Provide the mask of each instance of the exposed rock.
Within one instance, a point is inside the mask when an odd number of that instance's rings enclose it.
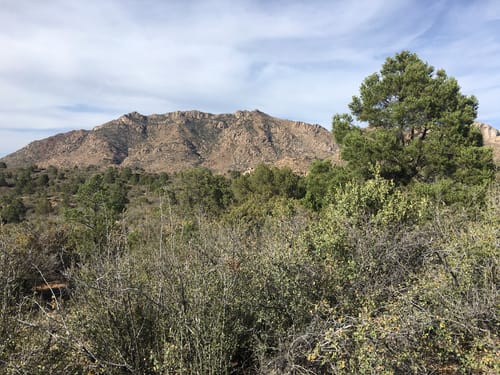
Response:
[[[90,130],[77,130],[57,135],[35,142],[1,159],[12,167],[29,165],[67,167],[92,165],[103,168],[113,165],[141,168],[153,172],[172,172],[198,166],[207,168],[218,173],[225,173],[232,170],[244,172],[250,170],[260,163],[291,167],[296,172],[305,173],[313,160],[327,158],[339,163],[339,152],[330,132],[321,126],[275,118],[259,111],[238,111],[233,114],[222,114],[216,115],[193,110],[145,116],[137,112],[130,113]],[[489,125],[482,123],[475,123],[482,133],[485,145],[493,148],[495,160],[500,163],[500,133]]]
[[[496,143],[500,143],[500,132],[491,126],[491,125],[479,122],[473,123],[478,127],[481,132],[485,144]]]
[[[493,154],[494,160],[498,163],[500,163],[500,132],[496,129],[491,126],[491,125],[479,122],[474,123],[474,125],[477,126],[481,133],[483,138],[484,145],[493,148]]]
[[[61,167],[94,165],[100,167],[115,165],[141,168],[154,172],[172,172],[197,166],[209,168],[215,172],[224,173],[231,170],[246,171],[261,163],[283,166],[288,166],[297,172],[306,173],[312,160],[328,158],[338,159],[338,148],[334,143],[330,132],[321,126],[279,119],[256,110],[254,111],[238,111],[234,114],[223,114],[217,115],[195,111],[180,111],[159,115],[144,116],[136,112],[129,113],[117,119],[96,127],[90,131],[85,130],[73,131],[34,142],[20,150],[1,159],[11,166],[21,166],[35,164],[44,167],[51,165]]]

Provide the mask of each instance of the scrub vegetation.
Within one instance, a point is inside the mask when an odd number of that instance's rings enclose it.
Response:
[[[261,165],[249,173],[230,172],[219,176],[206,169],[192,169],[172,174],[154,174],[130,168],[18,168],[0,167],[0,374],[495,374],[500,372],[499,325],[500,182],[491,154],[472,125],[477,109],[477,99],[461,95],[457,82],[406,51],[387,59],[380,72],[368,77],[349,107],[352,114],[335,114],[332,133],[342,148],[343,165],[317,160],[304,177],[288,169]]]

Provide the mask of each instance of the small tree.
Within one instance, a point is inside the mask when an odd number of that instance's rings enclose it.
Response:
[[[266,201],[273,197],[281,196],[282,197],[300,199],[305,195],[305,188],[303,179],[298,175],[293,172],[290,168],[286,167],[281,168],[269,166],[264,164],[259,164],[250,174],[240,175],[234,175],[232,188],[238,201],[246,200],[251,196],[260,198]]]
[[[76,195],[76,199],[77,207],[66,210],[66,217],[70,220],[78,223],[82,225],[90,235],[94,243],[99,249],[105,245],[109,235],[115,225],[116,221],[121,213],[125,210],[127,201],[127,191],[125,186],[118,184],[107,185],[104,181],[102,174],[98,174],[93,176],[80,186]]]
[[[225,177],[213,174],[210,170],[202,168],[195,168],[183,171],[177,173],[168,188],[170,195],[177,204],[180,210],[192,214],[203,214],[216,215],[221,213],[230,203],[232,199],[232,195],[230,189],[230,182]],[[161,180],[166,184],[169,177],[165,175]]]
[[[353,125],[353,118],[346,114],[334,115],[332,131],[336,140],[341,146],[341,156],[354,171],[366,178],[371,177],[374,165],[379,163],[381,175],[405,183],[415,178],[424,181],[433,181],[443,178],[461,179],[463,168],[469,168],[480,179],[485,176],[491,179],[493,167],[491,151],[481,148],[481,138],[475,128],[471,126],[477,114],[478,103],[475,97],[462,95],[456,79],[447,76],[444,70],[435,71],[433,67],[419,59],[417,55],[406,50],[387,59],[380,72],[368,76],[360,86],[360,96],[354,96],[349,106],[351,112],[358,121],[368,123],[366,130]],[[474,162],[463,167],[463,155],[468,155]]]
[[[327,205],[329,201],[332,189],[339,187],[348,182],[350,178],[348,171],[343,166],[334,166],[330,160],[317,160],[312,163],[306,178],[306,193],[303,199],[306,206],[314,210],[318,211]]]
[[[25,217],[27,210],[21,198],[13,196],[9,198],[6,198],[1,206],[0,213],[0,222],[9,223],[17,223],[23,221]]]
[[[52,206],[47,194],[42,194],[36,199],[35,206],[35,212],[40,215],[47,215],[52,212]]]
[[[0,172],[0,186],[8,186],[8,183],[5,177],[5,174],[2,172]]]
[[[49,180],[49,175],[45,173],[41,174],[40,174],[36,180],[36,185],[39,187],[44,187],[48,186],[50,179]]]

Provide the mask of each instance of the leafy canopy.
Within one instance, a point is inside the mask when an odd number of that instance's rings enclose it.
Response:
[[[348,114],[336,114],[333,119],[332,131],[336,140],[341,146],[341,156],[355,172],[365,178],[373,177],[371,172],[376,164],[380,164],[380,172],[383,177],[394,179],[401,183],[408,183],[413,179],[430,182],[443,178],[450,178],[462,182],[469,174],[463,172],[463,168],[470,169],[477,178],[491,178],[493,167],[490,150],[483,149],[479,132],[472,125],[477,113],[478,103],[476,97],[463,95],[457,82],[453,77],[448,77],[444,70],[436,70],[413,53],[404,51],[386,59],[380,71],[369,76],[361,84],[359,96],[353,96],[349,109],[358,122],[369,124],[367,128],[361,128],[353,124],[354,118]]]

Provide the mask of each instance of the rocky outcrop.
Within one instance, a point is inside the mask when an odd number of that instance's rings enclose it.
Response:
[[[494,160],[498,163],[500,163],[500,132],[496,129],[491,126],[491,125],[479,122],[473,123],[480,131],[482,135],[483,139],[484,145],[493,149],[493,154]]]
[[[11,166],[19,166],[33,164],[43,167],[50,165],[61,167],[94,165],[100,167],[115,165],[140,168],[154,172],[172,172],[198,166],[208,168],[218,173],[224,173],[231,170],[246,171],[261,163],[290,167],[297,172],[306,172],[312,160],[337,157],[338,150],[329,131],[320,126],[275,118],[256,110],[217,115],[196,111],[180,111],[159,115],[146,116],[133,112],[95,128],[91,131],[81,130],[56,135],[43,140],[34,142],[22,149],[1,159]]]

